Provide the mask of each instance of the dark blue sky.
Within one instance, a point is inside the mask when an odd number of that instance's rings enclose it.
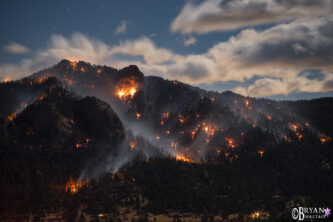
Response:
[[[149,36],[153,35],[152,39],[158,46],[167,48],[178,53],[202,53],[215,44],[221,41],[227,40],[230,36],[238,31],[225,33],[225,32],[212,33],[209,35],[196,35],[200,40],[200,44],[188,47],[185,47],[182,43],[183,35],[170,32],[170,25],[182,8],[185,2],[182,0],[160,1],[152,0],[91,0],[60,0],[54,1],[36,0],[32,1],[12,0],[4,0],[0,9],[0,26],[1,30],[6,30],[0,37],[0,45],[3,46],[12,41],[22,44],[33,50],[38,49],[47,42],[52,34],[61,34],[65,36],[69,36],[74,32],[80,32],[102,40],[106,43],[113,45],[124,39],[132,39],[144,36]],[[19,59],[17,55],[12,56],[2,51],[0,55],[1,62],[10,62]],[[126,32],[118,35],[114,31],[122,20],[128,21]]]
[[[3,30],[0,36],[0,64],[0,77],[4,78],[8,69],[7,65],[17,65],[22,72],[25,59],[35,58],[32,62],[37,63],[36,54],[49,48],[51,35],[57,34],[69,39],[73,33],[80,33],[86,37],[100,40],[111,48],[126,40],[132,41],[144,37],[148,38],[157,48],[169,50],[173,55],[181,57],[184,61],[181,66],[174,60],[172,67],[165,68],[166,72],[176,72],[172,75],[179,79],[208,89],[221,91],[233,89],[238,86],[245,87],[246,91],[242,90],[252,96],[265,96],[268,91],[260,91],[248,88],[258,80],[269,77],[273,81],[281,80],[282,84],[294,85],[290,79],[266,73],[260,68],[259,74],[252,72],[250,76],[238,77],[238,69],[232,68],[232,75],[227,77],[223,72],[220,77],[208,78],[210,71],[205,67],[197,66],[192,60],[192,55],[199,55],[201,58],[194,60],[201,62],[203,58],[212,59],[215,53],[207,53],[210,49],[219,44],[223,47],[223,42],[233,47],[233,43],[230,38],[240,39],[237,48],[230,55],[234,55],[243,51],[244,45],[248,42],[242,40],[241,30],[253,28],[259,33],[258,39],[265,35],[262,31],[274,29],[280,21],[259,23],[254,19],[258,24],[250,26],[246,25],[228,29],[224,28],[230,25],[224,20],[216,21],[213,7],[207,13],[211,13],[212,19],[208,22],[203,20],[204,16],[194,18],[199,26],[190,31],[186,28],[194,26],[184,19],[179,22],[181,26],[175,31],[171,31],[171,25],[189,2],[181,0],[160,1],[154,0],[65,0],[50,1],[42,0],[27,1],[23,0],[2,0],[0,10],[0,29]],[[281,94],[279,90],[275,93],[268,93],[270,97],[278,99],[288,99],[311,98],[321,96],[333,96],[332,90],[308,90],[309,82],[304,85],[300,85],[300,89],[291,90]],[[6,49],[10,43],[16,43],[25,47],[27,51],[19,53]],[[199,11],[202,1],[194,1],[191,9],[194,15]],[[147,66],[171,63],[170,59],[154,65],[149,61],[145,62],[144,70],[156,70]],[[198,74],[195,78],[189,74],[190,70],[208,72],[207,76]],[[297,42],[291,45],[301,52],[305,52],[304,45],[301,40],[299,47]],[[127,23],[123,32],[116,33],[117,29],[123,22]],[[309,76],[301,80],[306,82],[309,80],[318,81],[323,79]],[[331,84],[330,73],[322,84],[326,86]],[[186,45],[184,41],[191,38],[195,39],[194,43]],[[226,58],[224,54],[218,59],[214,58],[214,64]],[[135,55],[125,53],[125,57],[141,56],[141,54]],[[214,4],[218,2],[223,2],[223,0],[208,0]],[[219,12],[222,16],[226,9],[221,8]],[[202,30],[210,26],[215,27],[208,31]],[[170,75],[164,76],[163,72],[159,75],[170,79]],[[233,9],[229,9],[228,13],[234,13]],[[213,71],[218,73],[222,68]],[[308,66],[304,66],[304,70],[308,70]],[[193,18],[184,12],[188,18]],[[257,45],[264,45],[260,41]],[[263,85],[258,83],[254,87]],[[203,78],[199,81],[197,76]],[[272,55],[268,50],[267,55]],[[186,63],[191,60],[191,65]],[[235,21],[231,20],[231,26]],[[37,67],[36,63],[31,67]],[[184,77],[184,71],[188,77]],[[315,63],[314,68],[318,69]],[[293,70],[303,70],[298,68]]]

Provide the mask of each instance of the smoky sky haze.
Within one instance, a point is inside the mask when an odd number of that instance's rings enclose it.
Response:
[[[222,91],[229,90],[248,96],[282,99],[306,99],[333,95],[333,0],[208,0],[204,1],[192,0],[172,0],[168,1],[154,0],[46,0],[2,0],[0,10],[0,81],[7,79],[19,79],[58,62],[64,58],[72,60],[82,60],[95,64],[104,64],[119,68],[133,64],[137,65],[146,75],[155,75],[170,79],[175,79],[210,90]]]

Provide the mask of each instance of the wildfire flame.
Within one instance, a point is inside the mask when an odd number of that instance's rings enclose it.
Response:
[[[135,149],[135,142],[131,141],[129,144],[132,151],[133,150]]]
[[[321,134],[320,140],[322,144],[323,144],[331,140],[331,137],[328,136],[324,134],[322,136]]]
[[[131,79],[123,79],[121,80],[120,80],[118,85],[116,87],[116,96],[122,100],[124,100],[128,98],[133,98],[137,91],[137,84],[135,80]]]
[[[170,114],[168,113],[170,112],[165,112],[167,113],[162,113],[162,117],[168,119]]]
[[[194,160],[184,156],[183,154],[177,154],[176,156],[176,160],[179,161],[187,162],[194,163],[196,162]]]
[[[258,153],[260,157],[262,157],[264,153],[264,151],[263,150],[259,150]]]
[[[228,138],[227,136],[226,141],[231,148],[235,148],[236,146],[234,140],[232,138]]]
[[[4,83],[6,83],[12,80],[8,77],[5,77],[3,80]]]
[[[8,116],[7,117],[8,120],[11,121],[16,118],[17,113],[16,115],[16,113],[13,113]]]
[[[74,194],[78,192],[79,190],[84,184],[83,182],[75,181],[71,176],[69,180],[66,184],[65,187],[65,189],[66,191],[71,193]]]

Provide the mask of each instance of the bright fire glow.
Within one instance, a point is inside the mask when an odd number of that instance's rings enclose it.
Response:
[[[320,140],[322,144],[323,144],[331,140],[331,137],[328,136],[324,134],[322,136],[321,134]]]
[[[291,130],[296,131],[298,130],[298,126],[295,124],[293,124],[290,126]]]
[[[10,114],[12,115],[7,116],[7,118],[9,121],[13,121],[11,120],[15,119],[17,114],[15,113]]]
[[[169,113],[167,111],[166,113],[162,113],[162,117],[168,119],[169,117]]]
[[[261,158],[263,156],[264,152],[263,150],[259,150],[258,153],[260,156]]]
[[[234,140],[232,138],[228,138],[227,136],[226,140],[228,144],[231,148],[235,148],[236,146]]]
[[[117,97],[121,99],[121,100],[125,100],[129,98],[133,98],[134,96],[137,92],[137,85],[136,81],[135,81],[131,79],[123,79],[121,80],[120,80],[118,85],[116,87],[116,93]]]
[[[83,182],[75,181],[71,176],[69,180],[66,184],[65,187],[65,189],[66,191],[71,193],[74,194],[78,192],[79,190],[84,184]]]
[[[4,83],[6,83],[12,80],[8,77],[5,77],[3,80]]]
[[[130,142],[130,145],[129,143],[131,150],[133,150],[135,149],[135,144],[132,140],[132,142]]]
[[[176,160],[179,161],[187,162],[194,163],[195,161],[187,157],[186,157],[182,154],[177,154],[176,156]]]

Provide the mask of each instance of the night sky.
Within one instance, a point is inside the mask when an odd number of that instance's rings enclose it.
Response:
[[[64,58],[75,60],[82,60],[95,64],[104,64],[119,68],[135,63],[147,75],[155,75],[170,79],[175,79],[210,90],[222,91],[229,90],[245,95],[278,99],[306,99],[333,95],[333,2],[329,0],[254,0],[250,1],[240,0],[220,0],[192,1],[172,0],[168,1],[148,0],[46,0],[2,0],[0,10],[0,81],[7,79],[15,80],[52,65]]]

